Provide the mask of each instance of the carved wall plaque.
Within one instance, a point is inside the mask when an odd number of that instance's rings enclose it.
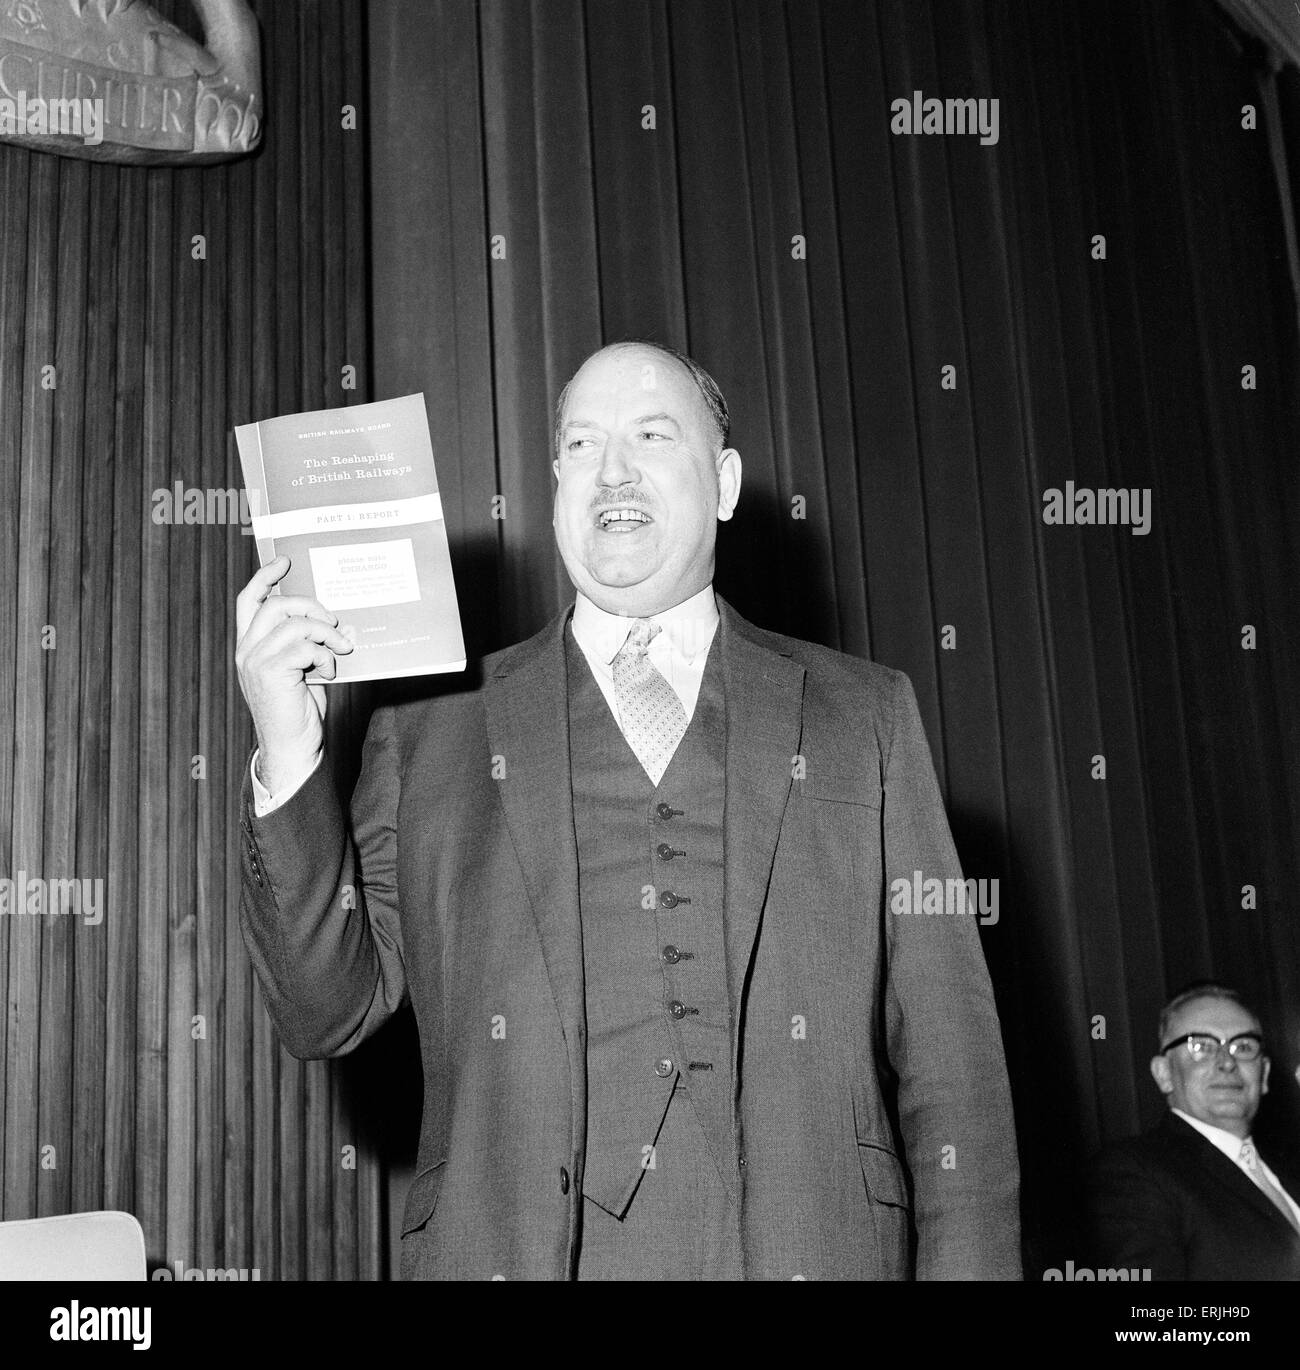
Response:
[[[193,0],[204,29],[204,44],[197,43],[141,0],[0,0],[0,140],[67,156],[122,163],[189,164],[230,159],[254,150],[260,140],[262,107],[259,36],[255,18],[244,0]]]

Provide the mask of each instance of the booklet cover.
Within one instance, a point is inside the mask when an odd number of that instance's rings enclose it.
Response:
[[[423,394],[271,419],[235,428],[260,565],[285,553],[293,566],[275,588],[280,594],[313,596],[339,616],[339,630],[355,644],[355,652],[336,658],[338,683],[463,670],[466,657]],[[305,677],[309,683],[331,684],[312,671]]]

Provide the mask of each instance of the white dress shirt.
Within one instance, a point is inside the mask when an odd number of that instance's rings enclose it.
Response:
[[[709,650],[720,620],[711,584],[683,602],[650,617],[662,629],[650,643],[646,654],[680,698],[689,724],[696,705]],[[613,677],[612,661],[625,642],[635,619],[602,610],[578,591],[571,621],[574,637],[589,665],[622,732]],[[314,773],[321,761],[321,756],[297,778],[272,795],[260,781],[256,767],[258,756],[256,750],[250,763],[255,816],[264,817],[288,801]]]
[[[1241,1159],[1243,1140],[1232,1133],[1204,1122],[1174,1107],[1171,1112],[1194,1128],[1240,1168],[1250,1178],[1250,1172]],[[1286,1190],[1277,1177],[1265,1163],[1256,1148],[1256,1162],[1259,1170],[1287,1201],[1296,1224],[1300,1228],[1300,1205]]]
[[[648,618],[662,629],[649,644],[647,657],[668,682],[683,705],[688,724],[694,713],[709,650],[720,619],[711,585],[683,602]],[[613,660],[624,644],[635,619],[603,611],[579,591],[572,616],[572,633],[588,662],[621,731],[623,727],[618,708],[612,669]]]

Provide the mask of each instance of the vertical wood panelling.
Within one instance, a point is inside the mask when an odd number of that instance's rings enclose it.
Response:
[[[74,218],[60,212],[57,231],[45,242],[55,258],[56,375],[72,382],[51,407],[51,507],[55,514],[49,525],[49,621],[59,635],[55,649],[47,654],[45,759],[44,868],[76,874],[75,829],[78,747],[77,699],[81,645],[80,600],[83,423],[88,399],[75,379],[84,372],[87,311],[87,213]],[[40,1169],[38,1207],[41,1212],[66,1212],[71,1200],[70,1176],[81,1159],[72,1143],[71,1116],[73,1077],[73,975],[72,919],[60,916],[43,920],[40,1061],[38,1124],[40,1145],[56,1164]],[[67,168],[57,191],[60,203],[88,204],[88,167]]]
[[[111,755],[111,691],[105,688],[105,670],[112,644],[113,545],[114,405],[90,404],[85,408],[84,461],[74,456],[74,466],[82,472],[80,674],[79,690],[81,762],[77,790],[102,796],[109,791]],[[75,937],[75,991],[78,1003],[73,1038],[74,1083],[72,1209],[81,1212],[104,1204],[107,1158],[107,1095],[109,946],[105,936]],[[91,176],[88,226],[86,375],[97,377],[112,391],[116,383],[119,187],[117,178]],[[107,871],[95,871],[97,857],[109,848],[109,804],[78,808],[76,869],[107,879]]]
[[[118,320],[115,332],[116,390],[113,421],[112,590],[112,646],[107,662],[111,736],[108,797],[107,901],[109,908],[127,910],[124,917],[105,917],[103,935],[108,947],[105,1072],[105,1207],[134,1210],[135,1180],[136,1055],[135,980],[141,941],[140,905],[144,885],[139,864],[141,719],[139,707],[143,604],[140,586],[142,564],[142,477],[140,462],[144,384],[143,303],[148,277],[145,251],[146,177],[119,177]]]
[[[165,1252],[172,1234],[166,1222],[168,942],[168,841],[171,836],[167,795],[167,774],[174,741],[169,731],[169,662],[172,657],[167,609],[170,586],[169,542],[180,530],[172,526],[165,538],[143,517],[137,535],[141,538],[140,775],[138,858],[140,867],[139,932],[136,985],[137,1055],[135,1137],[136,1193],[135,1212],[147,1232],[162,1238]],[[144,471],[139,496],[143,504],[152,489],[165,488],[171,477],[168,419],[171,415],[171,293],[176,244],[171,211],[172,175],[151,176],[146,189],[148,270],[145,318],[142,430]]]
[[[16,655],[13,810],[11,859],[14,871],[43,871],[43,805],[48,655],[41,645],[48,619],[51,415],[57,391],[42,390],[42,378],[55,360],[54,316],[56,293],[52,246],[57,240],[57,167],[43,158],[30,168],[26,260],[21,411],[5,416],[19,430],[20,504],[16,585],[18,601]],[[34,1215],[38,1212],[39,1138],[39,1050],[42,920],[24,917],[8,919],[9,947],[7,1014],[9,1030],[6,1059],[5,1202]]]
[[[226,796],[208,780],[196,785],[198,854],[196,995],[206,1034],[206,1049],[195,1048],[196,1106],[195,1249],[216,1250],[224,1228],[225,1172],[223,1161],[223,1063],[228,1051],[238,1050],[238,1032],[232,1032],[223,994],[226,947],[223,925],[232,912],[227,895],[225,858]],[[225,630],[225,567],[227,539],[207,538],[200,544],[197,753],[206,759],[208,777],[231,775],[239,763],[225,725],[226,674],[230,643]],[[201,395],[199,468],[204,489],[228,486],[224,404],[213,399],[230,394],[225,328],[204,326],[199,366],[205,381]],[[205,321],[220,319],[220,302],[228,297],[232,275],[232,242],[225,198],[218,182],[200,176],[202,229],[212,248],[201,274],[202,314]]]
[[[0,158],[0,241],[7,245],[4,270],[0,270],[0,634],[15,650],[0,654],[0,738],[14,738],[17,718],[16,699],[17,646],[19,631],[17,592],[19,555],[20,425],[10,416],[22,414],[22,332],[24,316],[22,307],[26,270],[26,160]],[[16,758],[12,747],[0,744],[0,833],[13,834]],[[0,1013],[0,1063],[7,1060],[11,1034],[9,1030],[9,986],[10,952],[8,935],[0,931],[0,991],[5,994],[4,1011]],[[0,1085],[0,1138],[6,1137],[9,1106],[7,1082]],[[8,1147],[0,1140],[0,1204],[5,1203]]]
[[[0,874],[104,881],[104,918],[13,916],[0,920],[0,1133],[0,1219],[119,1207],[142,1221],[151,1265],[258,1270],[262,1279],[381,1276],[381,1167],[372,1136],[328,1062],[297,1063],[282,1053],[259,1000],[238,926],[240,850],[236,803],[252,739],[233,669],[234,599],[257,563],[251,539],[220,517],[193,524],[154,522],[154,491],[239,489],[232,426],[258,418],[368,399],[364,131],[341,128],[341,104],[365,110],[363,19],[357,0],[260,6],[269,114],[262,151],[223,168],[146,170],[68,161],[0,145],[0,630],[11,647],[0,672]],[[338,691],[331,735],[352,730],[347,692]],[[343,1146],[357,1147],[356,1169],[341,1170]],[[188,6],[159,6],[188,27]],[[341,388],[346,365],[356,367],[357,389]]]

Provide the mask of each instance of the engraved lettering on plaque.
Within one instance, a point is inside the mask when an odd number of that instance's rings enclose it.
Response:
[[[262,114],[259,37],[256,21],[245,0],[193,0],[204,30],[204,43],[195,41],[142,0],[0,0],[0,140],[64,155],[104,161],[164,165],[226,160],[253,151],[260,141]]]

